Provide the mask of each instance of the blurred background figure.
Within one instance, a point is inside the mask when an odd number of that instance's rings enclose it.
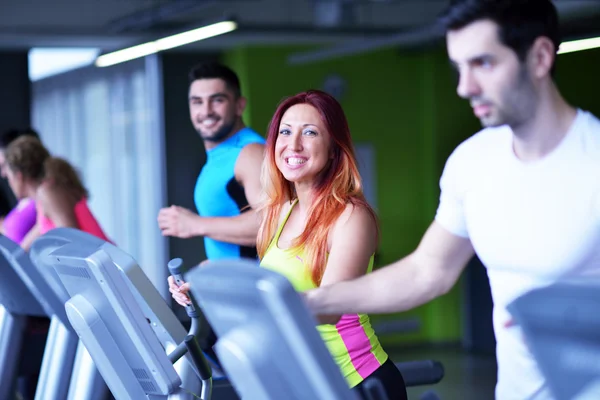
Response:
[[[21,244],[25,237],[36,224],[36,208],[34,199],[30,197],[26,197],[18,198],[18,202],[14,208],[10,209],[10,201],[3,194],[0,198],[0,210],[7,210],[6,213],[2,212],[3,217],[1,227],[1,233],[15,242]],[[22,130],[12,129],[4,133],[0,138],[0,173],[3,178],[7,178],[5,152],[7,147],[16,139],[23,136],[39,139],[38,133],[29,128]]]
[[[51,157],[49,152],[38,139],[31,137],[21,137],[12,142],[8,147],[5,153],[6,163],[6,174],[10,186],[18,199],[31,198],[35,199],[37,211],[36,225],[21,243],[23,248],[28,249],[35,238],[56,227],[70,227],[83,230],[104,240],[109,240],[87,205],[88,193],[76,171],[67,160],[56,157]]]

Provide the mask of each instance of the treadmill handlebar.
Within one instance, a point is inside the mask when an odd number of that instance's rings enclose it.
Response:
[[[191,335],[187,335],[184,340],[184,342],[190,355],[192,360],[198,371],[198,373],[202,381],[209,381],[212,377],[212,370],[203,354],[200,346],[197,341],[195,336]]]
[[[182,285],[184,282],[183,276],[184,270],[184,266],[182,258],[175,258],[170,260],[168,264],[168,268],[175,281],[178,286]],[[190,298],[191,304],[185,306],[185,310],[190,318],[199,318],[202,316],[198,310],[197,305],[193,297],[189,291],[186,295]]]
[[[402,362],[394,364],[400,371],[407,387],[436,384],[442,380],[445,374],[444,366],[439,361],[433,360],[419,360],[417,361]]]
[[[193,296],[189,290],[187,295],[192,303],[186,306],[185,307],[187,314],[191,319],[191,326],[189,334],[194,336],[198,341],[202,350],[206,350],[212,348],[216,339],[213,330],[202,311],[198,306]],[[184,283],[183,275],[185,271],[183,260],[180,258],[175,258],[168,262],[168,268],[175,281],[179,286]]]
[[[203,354],[202,346],[206,344],[209,340],[212,330],[205,317],[192,296],[188,291],[188,295],[192,304],[185,307],[187,313],[191,320],[191,326],[188,334],[184,339],[169,356],[170,360],[174,363],[187,352],[190,356],[192,362],[196,368],[197,373],[203,382],[203,389],[211,385],[212,379],[212,369]],[[183,284],[184,264],[182,258],[175,258],[168,262],[168,269],[178,285]]]

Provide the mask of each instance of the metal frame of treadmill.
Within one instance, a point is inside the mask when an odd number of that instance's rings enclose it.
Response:
[[[185,280],[190,283],[192,292],[219,338],[215,349],[231,381],[241,397],[256,400],[284,399],[299,400],[310,398],[324,400],[346,400],[358,398],[357,394],[350,390],[316,329],[316,321],[311,315],[290,283],[285,277],[269,270],[257,267],[258,263],[247,260],[220,260],[192,270],[185,275]]]
[[[134,259],[122,250],[111,244],[79,230],[68,228],[58,228],[46,233],[63,241],[63,245],[54,247],[50,252],[40,255],[40,261],[55,272],[62,269],[67,275],[61,276],[57,275],[62,285],[66,283],[63,278],[70,274],[77,274],[74,270],[69,273],[69,268],[84,268],[91,277],[95,272],[90,268],[113,268],[118,274],[112,278],[127,285],[125,296],[129,296],[129,302],[127,306],[140,311],[147,320],[148,324],[158,341],[167,353],[173,350],[177,345],[183,341],[187,333],[175,315]],[[200,391],[200,382],[186,355],[173,366],[182,380],[182,387],[191,392],[196,393]],[[76,287],[64,287],[69,297],[67,308],[72,312],[77,305],[86,307],[79,298],[74,303],[73,299],[79,294]],[[181,389],[180,393],[170,395],[168,399],[192,399],[191,394]],[[91,353],[97,363],[101,360]],[[102,371],[102,366],[98,365],[99,370]]]
[[[15,256],[20,246],[5,236],[0,236],[0,352],[3,356],[0,362],[0,399],[9,398],[15,382],[18,370],[28,316],[44,317],[48,314],[17,271],[25,269],[23,263],[27,266],[31,266],[28,257],[19,255]]]

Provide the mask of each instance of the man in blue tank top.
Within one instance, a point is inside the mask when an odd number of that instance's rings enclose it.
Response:
[[[176,205],[159,210],[158,222],[163,235],[184,238],[203,236],[206,254],[209,260],[228,258],[256,258],[256,238],[260,220],[252,208],[258,203],[261,189],[260,182],[261,167],[264,156],[264,138],[243,123],[242,114],[246,106],[246,100],[241,94],[239,79],[234,71],[223,65],[211,62],[197,65],[190,71],[189,105],[191,121],[203,141],[207,154],[207,160],[200,173],[194,191],[194,199],[198,214]]]

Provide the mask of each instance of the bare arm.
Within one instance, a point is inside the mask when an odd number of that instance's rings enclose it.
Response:
[[[261,184],[260,180],[262,164],[264,157],[264,145],[258,143],[254,143],[244,147],[241,152],[236,163],[234,173],[236,178],[240,183],[244,189],[245,196],[248,201],[250,209],[237,216],[233,217],[204,218],[203,229],[202,236],[207,236],[220,241],[251,246],[255,245],[260,224],[260,220],[255,210],[260,200],[261,190]]]
[[[388,313],[408,310],[426,303],[447,292],[453,287],[467,263],[475,253],[469,240],[452,234],[434,221],[425,234],[417,249],[406,257],[392,264],[360,278],[319,288],[306,293],[307,306],[317,315],[327,315],[345,313]]]
[[[220,241],[245,246],[255,246],[258,229],[260,222],[258,216],[254,210],[249,210],[235,217],[225,217],[203,218],[203,222],[197,226],[200,228],[198,236],[205,236]]]
[[[164,235],[169,236],[175,236],[184,238],[196,236],[205,236],[216,240],[239,245],[252,246],[256,245],[256,239],[260,223],[260,219],[254,210],[260,199],[261,188],[260,179],[261,168],[264,155],[264,146],[260,144],[249,144],[241,151],[235,166],[235,177],[243,187],[245,195],[251,209],[233,217],[202,217],[182,207],[173,206],[160,211],[158,218],[159,225]]]
[[[29,250],[32,244],[40,235],[40,230],[39,225],[40,224],[36,223],[25,236],[20,245],[25,251]]]
[[[324,287],[364,276],[367,272],[371,257],[375,253],[377,245],[376,240],[376,223],[366,209],[349,205],[336,223],[330,235],[330,249],[327,263],[320,287]],[[339,311],[332,314],[316,316],[320,323],[336,324],[342,315]]]

